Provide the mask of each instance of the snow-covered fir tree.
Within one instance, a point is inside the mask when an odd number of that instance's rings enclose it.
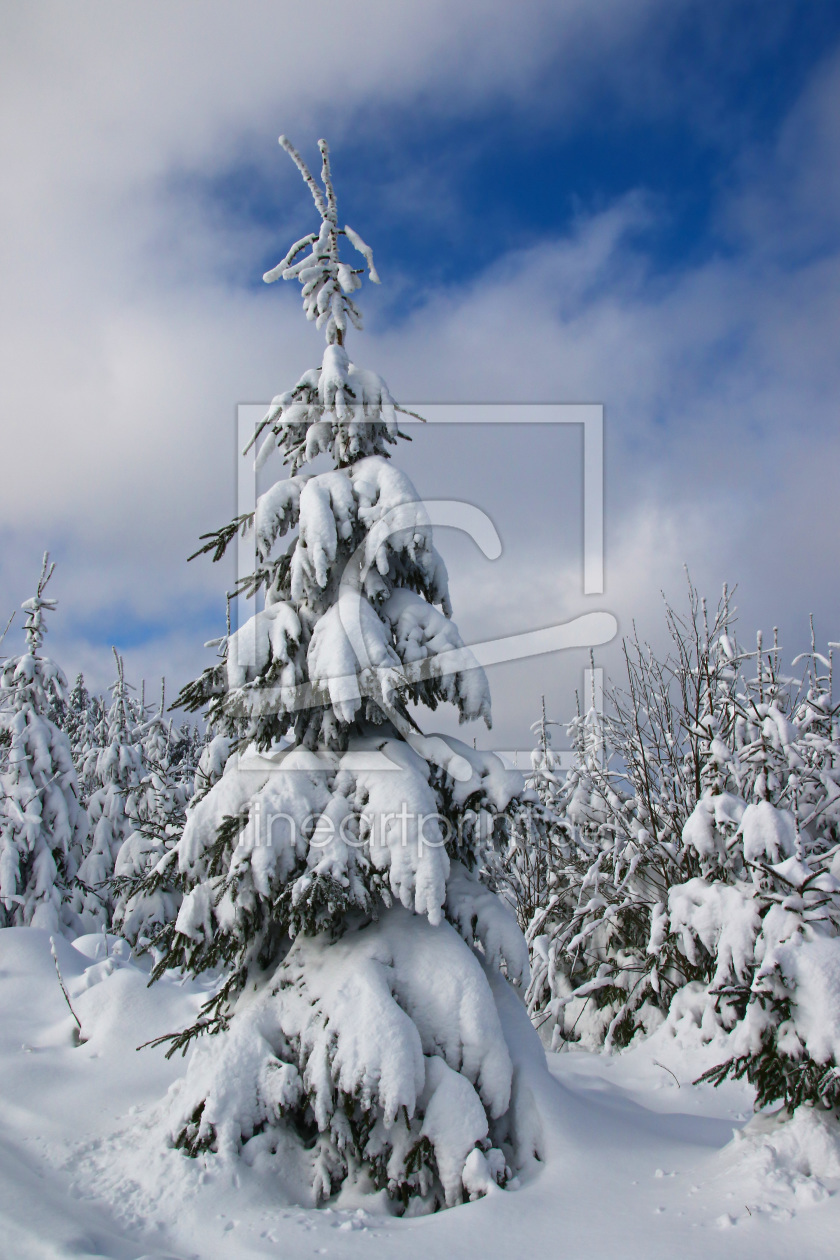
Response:
[[[157,939],[163,929],[176,918],[182,900],[177,871],[175,847],[183,831],[186,807],[192,795],[192,780],[196,772],[185,758],[194,745],[190,731],[175,731],[172,721],[165,718],[165,685],[162,681],[159,711],[135,730],[135,738],[141,747],[144,777],[126,801],[131,829],[116,855],[112,884],[114,903],[112,922],[114,932],[126,938],[138,952],[155,951]],[[137,714],[148,715],[142,700]]]
[[[546,714],[545,696],[541,697],[541,716],[530,728],[537,741],[531,755],[531,772],[526,778],[526,788],[535,792],[543,805],[551,809],[555,807],[564,782],[564,777],[560,762],[560,758],[552,746],[551,728],[560,725],[553,719],[549,719]]]
[[[136,722],[137,715],[125,677],[123,660],[114,648],[117,677],[111,688],[111,704],[104,712],[94,734],[94,741],[86,763],[86,771],[92,778],[93,788],[88,803],[91,832],[89,845],[76,877],[76,908],[92,929],[110,924],[114,907],[113,879],[117,854],[133,829],[134,800],[146,773],[141,735]]]
[[[515,910],[519,924],[528,939],[549,912],[558,880],[557,872],[569,854],[566,830],[561,826],[558,804],[562,792],[563,778],[559,757],[552,746],[551,727],[558,724],[546,716],[545,701],[543,696],[541,718],[530,727],[537,741],[531,755],[531,770],[525,781],[525,790],[509,810],[508,838],[492,871],[493,883]]]
[[[636,899],[623,884],[630,868],[635,874],[642,835],[633,826],[620,769],[616,769],[606,718],[595,700],[595,668],[590,660],[590,694],[583,709],[577,696],[577,712],[566,731],[571,743],[571,765],[554,803],[555,852],[559,859],[552,869],[550,894],[532,920],[528,933],[532,974],[527,996],[529,1010],[544,1039],[556,1049],[568,1038],[595,1045],[622,1037],[621,1018],[615,1020],[624,1005],[622,978],[628,934],[635,936]],[[618,978],[618,986],[607,982]]]
[[[67,886],[74,873],[74,854],[81,850],[88,820],[79,800],[79,790],[69,740],[48,716],[62,707],[67,684],[61,669],[40,651],[46,631],[44,615],[55,608],[57,601],[43,594],[55,568],[45,554],[36,594],[24,603],[26,653],[4,660],[0,674],[0,739],[4,754],[0,770],[0,926],[33,926],[55,931],[73,921],[63,903]]]
[[[89,752],[95,727],[92,721],[91,697],[85,684],[84,675],[80,672],[76,677],[74,684],[67,697],[63,726],[70,742],[74,757],[74,762],[78,763],[83,762]]]
[[[378,283],[370,249],[350,227],[340,228],[325,142],[321,188],[291,145],[281,139],[310,189],[321,221],[264,279],[298,279],[307,316],[325,331],[323,362],[273,401],[257,433],[259,466],[277,450],[289,473],[259,496],[255,512],[206,537],[217,559],[241,529],[254,533],[257,567],[239,585],[264,605],[222,643],[222,658],[181,694],[190,710],[206,706],[215,734],[204,769],[211,786],[192,803],[176,854],[185,898],[155,973],[179,965],[189,974],[220,968],[220,986],[196,1025],[175,1039],[171,1049],[186,1048],[199,1033],[185,1078],[172,1100],[172,1140],[191,1155],[207,1148],[238,1152],[267,1169],[296,1157],[307,1164],[316,1202],[348,1182],[384,1190],[398,1209],[431,1210],[483,1193],[533,1156],[536,1139],[523,1110],[500,1012],[509,980],[525,980],[528,953],[514,916],[475,873],[522,778],[495,757],[450,737],[423,734],[408,705],[455,704],[463,721],[491,718],[487,681],[451,619],[446,569],[434,546],[429,516],[410,480],[388,461],[399,435],[399,409],[382,378],[351,360],[345,336],[362,321],[352,297],[365,272]],[[331,472],[301,471],[320,454],[332,459]],[[339,256],[343,240],[355,248],[363,265],[353,266]]]
[[[75,766],[77,771],[82,803],[86,807],[92,793],[99,785],[96,779],[96,763],[98,752],[98,740],[103,729],[107,711],[101,697],[90,693],[86,686],[83,675],[79,672],[67,698],[62,726],[70,741]]]

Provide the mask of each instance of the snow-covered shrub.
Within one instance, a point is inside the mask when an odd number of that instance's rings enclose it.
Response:
[[[764,1097],[788,1101],[834,1097],[833,1058],[811,1059],[807,1038],[793,1032],[798,1008],[790,981],[794,957],[829,957],[840,919],[833,859],[837,850],[840,749],[828,662],[812,648],[801,684],[782,673],[778,646],[746,653],[736,643],[726,591],[711,626],[703,603],[690,586],[690,612],[684,620],[668,609],[674,652],[663,662],[636,642],[629,646],[627,691],[612,693],[612,713],[590,716],[590,734],[573,727],[576,764],[561,797],[561,821],[573,835],[575,848],[546,907],[545,930],[531,934],[533,975],[529,996],[533,1017],[551,1030],[555,1045],[567,1037],[619,1047],[661,1021],[684,985],[705,995],[701,1023],[706,1033],[732,1032],[732,1058],[713,1075],[746,1074]]]
[[[45,632],[44,613],[55,608],[57,601],[43,595],[54,569],[46,554],[36,594],[24,603],[27,652],[4,661],[0,673],[0,729],[3,757],[0,767],[0,926],[34,926],[53,931],[73,924],[73,917],[64,902],[68,883],[74,873],[74,854],[82,849],[88,819],[79,801],[79,789],[69,741],[48,715],[62,706],[67,683],[59,667],[40,651]]]
[[[745,1076],[756,1088],[758,1105],[781,1100],[791,1109],[804,1101],[836,1106],[840,1102],[837,1015],[840,1010],[840,904],[837,786],[840,746],[831,687],[832,664],[815,650],[813,633],[805,678],[800,683],[783,674],[777,645],[765,653],[759,637],[756,653],[741,653],[730,639],[726,651],[739,668],[712,733],[704,791],[682,832],[683,845],[700,869],[702,876],[670,889],[658,940],[677,942],[682,953],[704,966],[707,1007],[702,1020],[709,1035],[716,1025],[730,1033],[728,1059],[706,1076],[717,1083],[728,1075]],[[754,660],[754,676],[748,677],[744,665]]]
[[[716,783],[729,791],[706,791],[683,833],[712,877],[704,902],[725,883],[733,904],[726,915],[703,913],[707,949],[716,962],[708,992],[719,1023],[731,1032],[728,1059],[706,1075],[716,1083],[728,1076],[745,1077],[756,1087],[758,1105],[780,1100],[790,1109],[804,1102],[833,1106],[840,1104],[840,862],[838,858],[838,781],[840,754],[831,662],[816,651],[813,632],[806,676],[798,685],[782,674],[778,648],[764,654],[759,639],[754,678],[742,681],[732,696],[732,721],[715,743]]]
[[[840,1108],[840,883],[825,871],[792,857],[774,867],[776,889],[737,889],[719,882],[696,892],[694,912],[682,927],[692,934],[703,930],[717,965],[707,992],[714,1001],[715,1015],[723,1026],[731,1029],[728,1059],[703,1076],[717,1084],[728,1076],[745,1077],[755,1086],[757,1107],[780,1100],[791,1110],[803,1102]],[[730,894],[729,905],[719,905],[722,891]]]
[[[552,868],[550,894],[533,918],[527,932],[531,956],[531,981],[528,992],[529,1009],[544,1038],[556,1047],[568,1038],[591,1044],[623,1045],[633,1034],[628,1026],[637,1011],[645,1018],[645,985],[639,983],[650,970],[645,951],[652,907],[656,903],[661,882],[660,855],[635,812],[621,768],[615,768],[614,733],[591,697],[587,710],[579,712],[568,728],[574,760],[554,803],[553,851],[560,859]]]
[[[527,976],[527,949],[514,915],[478,877],[478,870],[523,779],[494,756],[449,737],[423,734],[407,706],[451,701],[464,721],[491,716],[486,678],[452,622],[445,565],[434,547],[429,515],[408,478],[389,463],[388,449],[399,437],[399,410],[382,379],[349,359],[344,334],[361,319],[351,299],[363,272],[340,261],[340,237],[350,240],[376,282],[370,250],[350,228],[339,229],[326,145],[322,142],[324,192],[284,139],[314,198],[322,227],[299,242],[265,279],[295,278],[302,284],[306,314],[327,331],[323,362],[273,401],[258,431],[260,466],[276,448],[291,473],[259,496],[255,512],[210,535],[205,549],[218,558],[241,530],[254,536],[258,566],[238,587],[264,603],[245,624],[221,640],[221,657],[180,698],[193,711],[205,705],[215,734],[199,769],[202,778],[175,851],[183,900],[176,920],[162,931],[155,976],[176,965],[193,974],[219,968],[220,983],[196,1025],[174,1038],[170,1053],[201,1035],[171,1109],[172,1141],[190,1154],[208,1146],[267,1162],[291,1135],[309,1150],[315,1199],[327,1198],[348,1181],[385,1190],[395,1204],[416,1211],[449,1205],[505,1182],[521,1157],[514,1109],[515,1079],[490,980],[501,970],[520,984]],[[299,472],[320,454],[332,458],[331,472]]]

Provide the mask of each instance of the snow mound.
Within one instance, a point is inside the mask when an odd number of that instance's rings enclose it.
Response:
[[[732,1141],[719,1157],[723,1166],[720,1176],[753,1213],[768,1213],[786,1218],[801,1209],[823,1203],[840,1188],[840,1125],[834,1115],[803,1105],[790,1118],[784,1108],[774,1114],[758,1113],[742,1130],[735,1133]]]

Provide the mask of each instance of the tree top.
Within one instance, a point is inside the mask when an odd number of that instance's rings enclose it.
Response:
[[[348,322],[361,331],[362,316],[350,295],[361,287],[361,276],[367,271],[372,283],[380,283],[373,261],[372,250],[350,226],[339,227],[336,197],[332,181],[327,141],[320,139],[318,145],[322,158],[321,180],[323,192],[301,156],[286,136],[280,135],[279,143],[293,160],[312,195],[315,206],[321,217],[320,231],[307,234],[293,245],[281,262],[262,276],[267,284],[279,279],[298,280],[301,285],[304,308],[307,319],[315,321],[318,328],[325,327],[326,343],[343,345]],[[354,267],[340,259],[338,239],[345,236],[364,260],[364,266]]]

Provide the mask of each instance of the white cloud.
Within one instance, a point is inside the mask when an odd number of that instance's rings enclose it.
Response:
[[[566,123],[582,108],[594,76],[622,63],[658,7],[652,4],[566,5],[527,5],[146,5],[100,4],[7,6],[0,77],[14,109],[5,122],[0,363],[4,414],[0,565],[5,606],[26,596],[45,545],[59,555],[54,650],[69,670],[82,665],[98,686],[110,678],[108,652],[90,645],[84,626],[122,610],[161,624],[160,635],[127,652],[130,673],[183,681],[201,660],[199,623],[217,599],[220,619],[228,577],[205,561],[184,564],[198,534],[234,512],[234,405],[270,396],[317,359],[320,337],[302,321],[295,296],[238,289],[230,280],[230,261],[266,245],[257,230],[223,221],[176,176],[223,172],[234,156],[266,155],[293,188],[273,141],[281,127],[304,139],[327,119],[336,147],[361,116],[387,130],[389,104],[464,115],[496,93],[515,100],[556,60],[567,79]],[[734,248],[686,271],[656,274],[645,251],[645,233],[657,231],[657,209],[638,194],[578,223],[568,237],[522,248],[459,289],[433,290],[406,323],[367,337],[359,353],[406,399],[604,400],[608,409],[608,608],[656,627],[661,585],[679,594],[684,560],[701,586],[740,580],[745,624],[777,617],[794,633],[811,605],[836,637],[840,606],[828,577],[837,567],[836,333],[840,319],[836,230],[837,63],[831,63],[808,88],[772,151],[752,154],[720,208]],[[504,571],[502,597],[456,546],[452,582],[467,627],[506,626],[509,613],[540,623],[580,611],[578,537],[562,511],[544,537],[512,538],[517,564]],[[512,665],[496,672],[496,712],[503,742],[526,729],[541,686],[538,670]],[[553,493],[574,501],[576,464],[538,467],[525,493],[551,505]],[[492,504],[505,494],[506,460],[481,465],[481,486]],[[410,459],[422,489],[437,493],[421,433]],[[562,713],[568,666],[545,662]],[[639,70],[614,89],[630,92]]]

